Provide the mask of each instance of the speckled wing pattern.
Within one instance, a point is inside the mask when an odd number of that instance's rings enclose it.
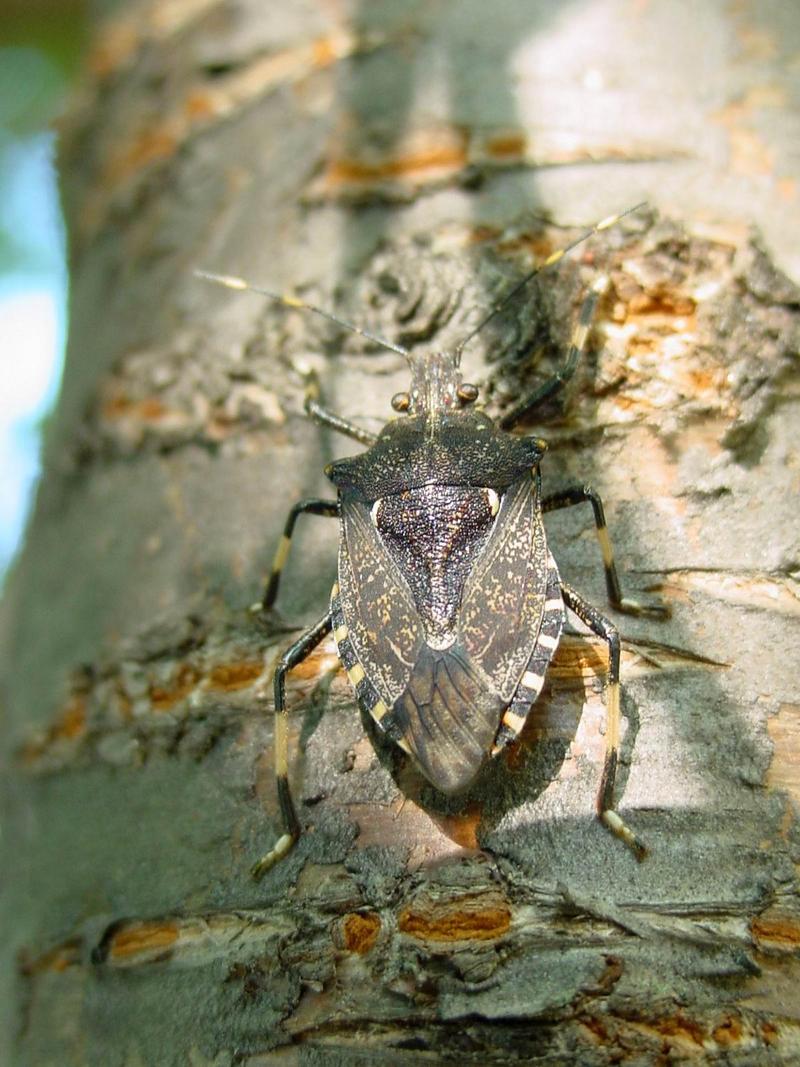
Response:
[[[371,520],[368,506],[361,501],[343,501],[338,583],[332,598],[334,633],[341,658],[363,708],[414,757],[429,781],[444,792],[457,792],[469,785],[493,750],[503,714],[514,697],[537,644],[553,570],[546,544],[534,480],[528,473],[507,490],[491,534],[466,581],[451,646],[443,649],[429,647],[411,590],[388,552]],[[543,650],[548,661],[554,647]]]
[[[342,532],[339,555],[339,598],[344,622],[356,656],[366,675],[376,686],[381,698],[390,706],[405,689],[424,640],[423,627],[408,585],[385,547],[370,517],[369,507],[362,502],[345,500],[342,504]]]
[[[459,626],[466,653],[506,704],[511,700],[539,633],[546,595],[548,556],[545,534],[537,497],[535,480],[528,475],[517,481],[506,493],[491,537],[466,582],[459,619]]]

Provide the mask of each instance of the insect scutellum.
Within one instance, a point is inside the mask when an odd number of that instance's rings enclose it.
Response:
[[[305,407],[314,420],[367,446],[366,452],[330,463],[324,472],[337,489],[337,499],[303,499],[290,510],[260,607],[268,612],[275,602],[296,522],[301,513],[338,517],[340,530],[338,574],[327,613],[284,652],[275,671],[275,768],[284,830],[273,847],[252,869],[258,877],[287,854],[301,833],[288,779],[288,726],[285,677],[330,632],[360,705],[385,735],[410,754],[428,780],[445,793],[459,793],[472,783],[486,762],[518,737],[543,686],[568,608],[608,646],[609,666],[606,694],[606,751],[597,804],[602,823],[641,859],[646,849],[615,809],[615,781],[620,741],[619,636],[616,626],[561,578],[547,544],[543,514],[585,502],[592,507],[610,603],[619,611],[661,618],[668,614],[663,605],[643,605],[623,597],[600,496],[582,484],[543,497],[539,467],[546,445],[540,438],[510,433],[520,420],[562,387],[574,372],[588,337],[595,305],[607,282],[599,277],[583,302],[561,370],[495,420],[475,406],[477,387],[462,380],[460,365],[463,348],[543,270],[560,261],[573,247],[643,206],[639,205],[597,224],[523,277],[451,351],[413,352],[300,299],[255,286],[235,277],[197,272],[230,288],[254,290],[285,306],[312,311],[408,359],[411,385],[392,398],[392,407],[406,417],[388,421],[377,437],[322,406],[316,377],[309,374]]]

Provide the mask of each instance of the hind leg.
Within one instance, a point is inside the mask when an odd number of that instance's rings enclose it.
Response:
[[[607,642],[609,654],[609,671],[606,689],[606,745],[603,772],[597,798],[598,815],[605,826],[631,849],[639,860],[645,857],[647,850],[617,812],[615,805],[615,788],[620,742],[620,642],[618,630],[610,621],[568,585],[562,585],[562,594],[567,607],[596,634]]]
[[[331,615],[329,611],[317,624],[305,633],[283,653],[274,675],[275,715],[275,771],[278,797],[283,827],[283,832],[271,850],[253,865],[251,872],[254,878],[258,879],[288,854],[300,836],[301,831],[288,780],[288,714],[285,702],[285,679],[288,672],[304,660],[332,629]]]

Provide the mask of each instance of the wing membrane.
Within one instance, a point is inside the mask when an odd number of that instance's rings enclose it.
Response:
[[[396,703],[391,714],[392,727],[400,732],[425,775],[437,788],[449,793],[461,791],[473,781],[490,750],[497,731],[503,704],[497,695],[488,690],[472,668],[464,651],[456,645],[442,652],[423,645],[408,686]]]

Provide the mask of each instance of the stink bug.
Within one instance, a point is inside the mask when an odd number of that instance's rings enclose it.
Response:
[[[359,704],[385,734],[411,755],[427,780],[444,793],[459,793],[471,784],[486,763],[519,735],[544,683],[546,671],[559,642],[567,607],[608,645],[606,753],[597,804],[601,821],[641,857],[644,847],[614,809],[614,792],[620,733],[619,636],[616,626],[561,579],[546,542],[543,513],[585,502],[591,505],[602,555],[609,601],[617,610],[660,617],[667,613],[661,605],[643,606],[622,596],[601,500],[590,487],[577,486],[543,497],[539,464],[547,446],[540,438],[509,433],[519,420],[560,389],[573,374],[583,350],[604,280],[596,282],[583,302],[565,362],[558,373],[495,420],[476,407],[478,388],[461,380],[460,359],[464,346],[544,268],[558,261],[579,242],[619,221],[623,214],[604,220],[522,279],[451,352],[412,353],[297,298],[274,293],[230,277],[197,272],[232,289],[251,289],[283,304],[316,312],[407,358],[411,369],[411,387],[391,400],[400,416],[388,422],[377,437],[326,409],[320,402],[316,380],[311,377],[304,407],[313,420],[369,446],[361,454],[333,462],[324,471],[337,490],[337,500],[305,499],[291,508],[263,599],[264,610],[273,607],[297,518],[303,513],[337,517],[340,525],[338,576],[326,614],[283,653],[274,675],[276,776],[284,832],[252,871],[258,877],[289,852],[301,832],[288,781],[288,723],[285,695],[285,676],[331,631]]]

